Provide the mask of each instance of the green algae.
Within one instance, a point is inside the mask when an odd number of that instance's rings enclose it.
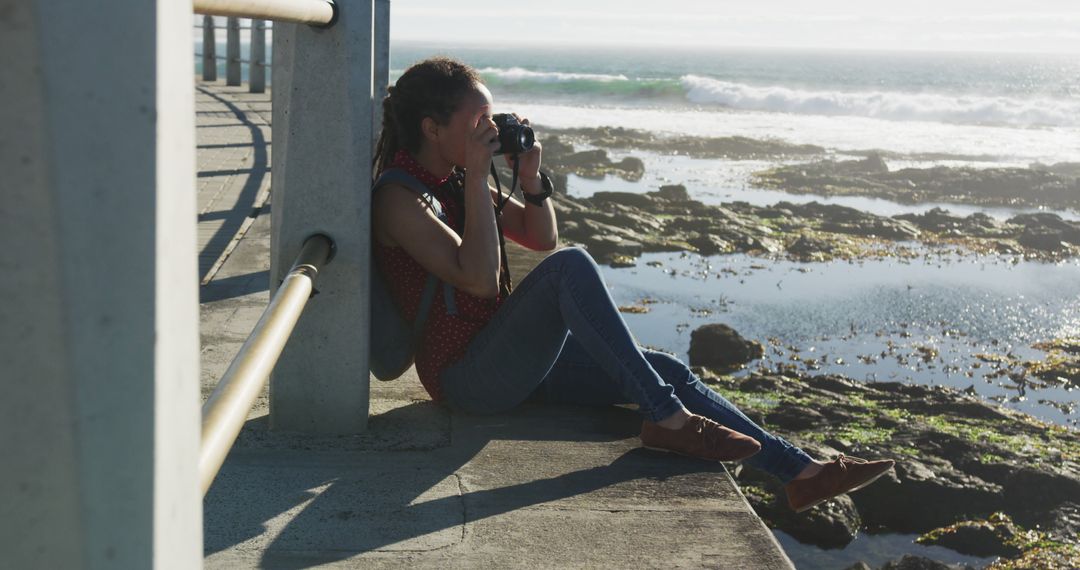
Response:
[[[1026,569],[1059,570],[1074,569],[1080,567],[1080,546],[1055,539],[1048,534],[1037,530],[1026,529],[1014,523],[1006,513],[995,512],[984,520],[969,520],[933,530],[918,537],[915,542],[926,545],[933,545],[947,541],[949,537],[964,529],[973,528],[981,528],[993,534],[1000,543],[1002,551],[1008,553],[1006,557],[1000,558],[989,566],[987,570],[1013,570]]]

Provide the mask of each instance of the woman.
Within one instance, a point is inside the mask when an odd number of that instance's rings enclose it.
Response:
[[[430,189],[445,215],[441,220],[425,197],[397,184],[384,186],[373,196],[375,260],[405,318],[415,320],[428,271],[455,290],[440,289],[430,310],[416,359],[417,376],[433,398],[470,413],[501,413],[532,397],[548,402],[594,405],[637,404],[644,419],[640,438],[645,446],[711,460],[742,460],[783,480],[790,506],[799,511],[870,483],[891,468],[893,461],[870,462],[843,456],[828,464],[816,461],[788,442],[763,430],[718,394],[703,384],[681,361],[667,354],[638,347],[612,300],[593,259],[580,248],[568,248],[550,254],[512,290],[500,242],[500,233],[529,249],[545,251],[557,247],[555,213],[550,200],[540,199],[546,187],[540,174],[541,144],[520,155],[520,189],[534,198],[522,202],[512,198],[499,215],[493,208],[499,194],[488,185],[489,166],[499,146],[490,93],[474,70],[452,59],[432,58],[408,68],[384,100],[384,121],[375,159],[375,173],[392,167],[407,171]],[[448,184],[447,179],[464,174],[464,186]]]

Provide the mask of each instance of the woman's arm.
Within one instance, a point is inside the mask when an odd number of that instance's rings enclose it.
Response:
[[[523,203],[515,198],[511,198],[503,210],[502,223],[506,235],[519,244],[533,250],[544,251],[554,249],[558,242],[558,235],[554,209],[550,199],[546,200],[539,206],[528,203]],[[539,169],[541,163],[542,145],[536,141],[533,148],[519,156],[519,179],[523,192],[537,194],[542,192]],[[522,124],[529,125],[529,120],[519,119]],[[497,190],[491,189],[494,198]],[[508,164],[511,158],[507,157]]]
[[[541,206],[522,202],[513,196],[505,206],[502,216],[502,223],[505,233],[509,238],[527,248],[538,251],[554,250],[558,243],[558,237],[555,212],[550,199],[544,201]],[[522,191],[537,194],[541,193],[541,183],[538,177],[532,181],[521,180]],[[493,199],[497,199],[496,190],[491,188]]]

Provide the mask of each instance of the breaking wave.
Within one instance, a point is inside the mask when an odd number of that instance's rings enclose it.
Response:
[[[679,80],[690,102],[702,105],[716,105],[734,109],[803,114],[857,116],[891,120],[926,121],[977,124],[1076,126],[1080,123],[1080,102],[1048,99],[1018,99],[999,97],[877,91],[852,92],[800,90],[779,86],[763,87],[717,80],[695,75],[686,75]]]

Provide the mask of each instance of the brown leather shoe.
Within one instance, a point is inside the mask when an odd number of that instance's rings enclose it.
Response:
[[[762,446],[757,440],[729,429],[703,416],[692,415],[683,427],[677,430],[666,429],[650,421],[644,421],[640,437],[644,446],[650,449],[673,452],[710,461],[734,461],[747,458],[758,452]]]
[[[784,487],[790,507],[797,512],[802,512],[839,495],[857,490],[868,485],[887,472],[894,464],[894,460],[885,460],[869,461],[841,454],[835,461],[825,464],[819,473],[810,478],[791,481]]]

